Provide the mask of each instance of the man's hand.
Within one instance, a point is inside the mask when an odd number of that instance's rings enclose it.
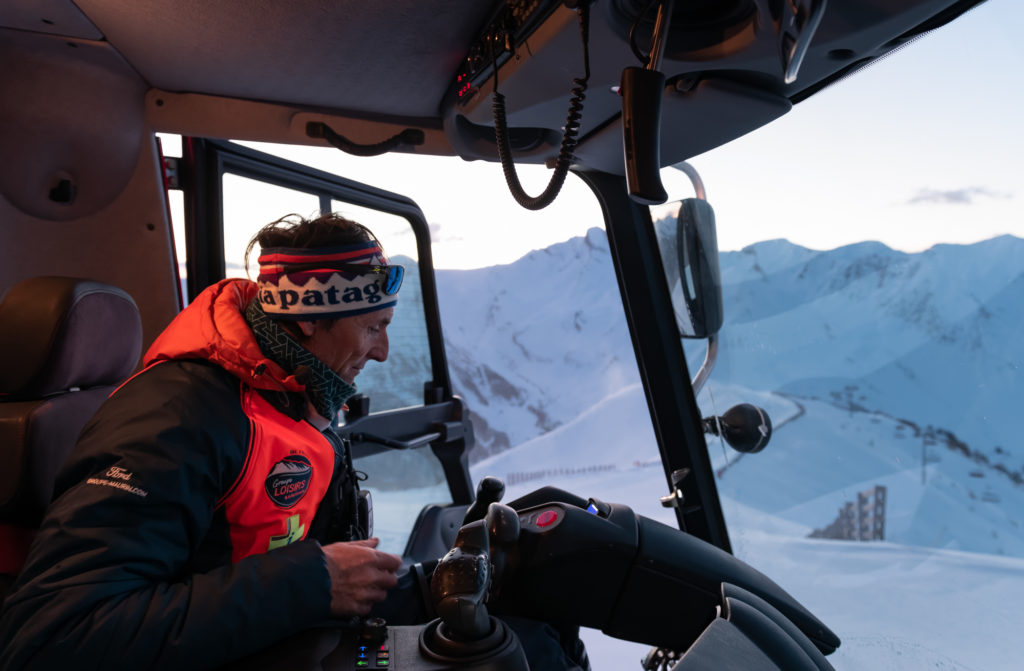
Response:
[[[363,616],[368,614],[374,604],[385,599],[387,590],[397,585],[396,572],[401,565],[401,557],[376,550],[380,539],[372,538],[366,540],[333,543],[323,547],[331,582],[331,612],[333,616],[341,617],[354,615]]]

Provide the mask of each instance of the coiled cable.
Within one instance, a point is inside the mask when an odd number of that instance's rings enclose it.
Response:
[[[518,178],[510,146],[504,96],[498,92],[498,70],[492,47],[492,58],[494,65],[495,89],[493,95],[493,107],[495,123],[495,134],[498,153],[507,184],[514,199],[526,209],[539,210],[553,202],[564,183],[577,143],[585,93],[590,76],[589,49],[589,2],[581,2],[577,10],[583,46],[584,66],[584,78],[573,78],[574,84],[561,145],[552,176],[546,188],[540,195],[533,197],[526,193]]]

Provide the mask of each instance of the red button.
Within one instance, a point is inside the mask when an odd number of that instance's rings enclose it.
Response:
[[[547,527],[554,523],[558,520],[558,516],[557,512],[550,510],[540,513],[537,519],[537,525],[540,527]]]

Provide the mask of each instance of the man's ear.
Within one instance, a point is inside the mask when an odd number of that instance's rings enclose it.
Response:
[[[298,321],[294,323],[296,323],[303,335],[308,338],[312,336],[316,329],[316,325],[314,321]]]

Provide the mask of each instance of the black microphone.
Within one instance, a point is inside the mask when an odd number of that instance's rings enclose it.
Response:
[[[768,443],[771,435],[771,420],[764,410],[756,406],[744,403],[731,408],[719,417],[709,417],[702,420],[704,432],[714,435],[721,435],[732,448],[743,453],[757,453],[764,449]]]

